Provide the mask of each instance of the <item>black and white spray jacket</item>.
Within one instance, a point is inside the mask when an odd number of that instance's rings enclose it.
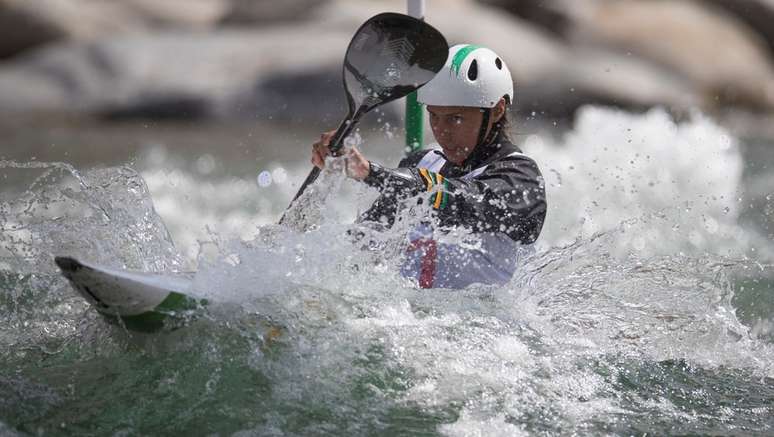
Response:
[[[490,144],[477,147],[460,166],[447,160],[440,150],[423,150],[413,153],[401,161],[397,169],[387,169],[372,162],[369,176],[363,182],[380,190],[381,194],[370,208],[360,216],[359,222],[377,222],[387,226],[394,224],[400,208],[406,208],[406,201],[427,191],[428,197],[424,198],[437,216],[437,222],[441,229],[465,228],[482,237],[483,245],[479,254],[461,253],[459,248],[445,247],[434,242],[427,230],[412,237],[412,243],[422,242],[406,262],[415,266],[404,266],[404,275],[417,278],[421,286],[459,288],[473,282],[494,283],[508,282],[516,266],[518,247],[531,244],[538,238],[546,215],[546,199],[543,179],[537,164],[500,133]],[[428,257],[436,258],[433,262],[428,261]]]

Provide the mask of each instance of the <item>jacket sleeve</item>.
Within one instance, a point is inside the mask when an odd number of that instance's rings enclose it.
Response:
[[[488,165],[482,173],[474,178],[445,178],[441,175],[423,168],[409,168],[387,169],[372,163],[371,172],[364,182],[381,190],[387,197],[384,202],[391,202],[391,207],[396,208],[399,200],[426,192],[430,194],[426,200],[437,213],[441,226],[465,226],[475,232],[502,232],[514,240],[527,244],[534,242],[541,230],[546,212],[545,191],[542,176],[534,161],[522,155],[505,157]]]
[[[395,218],[400,201],[412,196],[414,180],[408,180],[409,186],[400,185],[401,179],[408,167],[415,166],[428,151],[422,150],[406,157],[399,162],[397,169],[387,170],[372,161],[369,176],[364,182],[380,191],[380,195],[371,206],[371,207],[358,217],[357,222],[362,223],[366,222],[375,223],[390,227],[394,224]],[[382,174],[380,169],[390,172]],[[406,177],[414,178],[409,173]]]

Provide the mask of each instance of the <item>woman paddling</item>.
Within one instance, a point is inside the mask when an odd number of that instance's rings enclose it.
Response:
[[[418,91],[418,101],[426,105],[433,133],[440,149],[420,150],[403,159],[396,169],[389,169],[367,159],[354,147],[345,152],[347,175],[380,190],[381,194],[375,203],[357,220],[362,223],[377,223],[390,227],[403,210],[413,206],[405,201],[430,191],[428,202],[436,217],[436,230],[429,222],[416,226],[410,234],[406,259],[401,270],[404,276],[416,279],[420,287],[461,288],[474,283],[501,284],[510,280],[522,257],[539,235],[545,218],[546,204],[543,180],[536,163],[512,144],[505,131],[507,110],[513,99],[513,81],[505,63],[490,49],[472,45],[457,45],[451,48],[446,64],[436,76]],[[437,233],[460,227],[471,230],[480,240],[479,248],[436,242]],[[332,132],[327,132],[313,146],[312,163],[323,169]]]

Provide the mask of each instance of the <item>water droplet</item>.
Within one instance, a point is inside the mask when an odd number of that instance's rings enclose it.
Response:
[[[705,227],[708,233],[711,234],[715,234],[719,229],[719,227],[718,222],[711,218],[707,218],[705,221]]]
[[[274,182],[278,184],[282,184],[287,181],[287,173],[285,169],[281,167],[278,167],[271,172],[271,176]]]
[[[257,182],[260,187],[266,187],[272,184],[272,177],[270,172],[265,170],[260,172],[257,178]]]
[[[209,175],[215,170],[216,164],[215,158],[210,154],[203,154],[196,160],[195,167],[198,172],[203,175]]]

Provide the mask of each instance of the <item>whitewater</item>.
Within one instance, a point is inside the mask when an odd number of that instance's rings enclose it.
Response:
[[[0,209],[0,433],[12,435],[411,435],[726,434],[769,435],[774,432],[774,261],[771,229],[774,179],[764,171],[750,171],[758,155],[710,119],[697,112],[678,122],[660,108],[636,114],[596,106],[580,109],[571,130],[561,135],[511,133],[544,172],[549,207],[543,235],[506,286],[473,286],[464,290],[420,289],[397,273],[404,248],[400,230],[369,233],[370,248],[346,238],[354,219],[378,193],[331,170],[297,204],[306,222],[292,229],[274,224],[309,169],[305,149],[295,165],[269,164],[249,178],[202,178],[216,166],[217,149],[198,158],[192,168],[175,166],[162,148],[151,151],[146,168],[120,167],[80,169],[65,163],[0,161],[0,172],[22,172],[30,180],[23,189],[2,191]],[[195,293],[213,302],[185,327],[144,335],[108,323],[72,291],[53,263],[53,255],[69,254],[106,265],[156,272],[196,270]],[[449,237],[476,244],[462,231]],[[368,155],[369,134],[357,141]]]

